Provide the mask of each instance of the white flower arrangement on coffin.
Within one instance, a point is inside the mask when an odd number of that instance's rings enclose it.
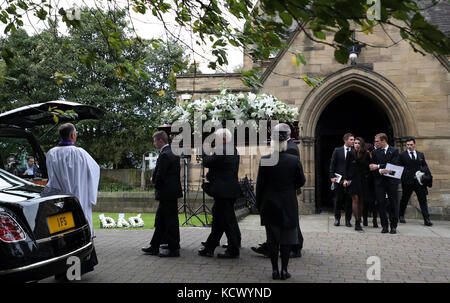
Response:
[[[201,99],[190,102],[185,102],[163,112],[163,123],[171,124],[177,121],[186,121],[193,125],[196,112],[200,114],[202,120],[224,121],[229,120],[244,121],[253,120],[257,123],[253,124],[256,130],[258,120],[277,120],[281,122],[295,122],[298,118],[299,112],[297,107],[291,107],[274,96],[265,94],[243,93],[236,94],[228,93],[226,89],[223,89],[220,94],[209,99]]]
[[[117,226],[117,227],[121,228],[124,227],[128,227],[130,226],[129,222],[125,219],[125,215],[123,213],[119,213],[118,217]]]
[[[109,217],[107,217],[103,214],[101,214],[99,215],[100,223],[100,228],[112,228],[116,227],[116,224],[113,218]]]
[[[132,228],[133,227],[135,228],[140,227],[144,227],[144,221],[141,217],[141,214],[138,214],[138,215],[134,217],[130,217],[128,220]]]

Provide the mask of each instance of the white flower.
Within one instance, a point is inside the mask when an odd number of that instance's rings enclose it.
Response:
[[[124,227],[129,227],[130,225],[125,219],[124,215],[123,214],[119,214],[118,220],[117,223],[117,227],[121,228]]]
[[[144,226],[144,222],[142,218],[141,219],[141,214],[138,214],[138,215],[134,217],[130,217],[128,220],[131,226],[132,227],[136,228],[137,227],[142,227]]]
[[[99,216],[100,222],[100,228],[112,228],[116,227],[116,224],[113,218],[109,217],[105,217],[104,214],[100,214]]]
[[[171,123],[177,120],[184,122],[194,123],[193,118],[195,113],[200,113],[202,121],[209,119],[220,122],[229,119],[246,121],[252,119],[275,119],[286,122],[294,120],[298,118],[298,113],[299,109],[295,107],[292,108],[286,104],[280,101],[275,97],[267,94],[241,93],[237,94],[227,93],[226,89],[221,89],[220,95],[207,99],[199,99],[179,104],[171,109],[167,109],[163,114],[164,121]]]

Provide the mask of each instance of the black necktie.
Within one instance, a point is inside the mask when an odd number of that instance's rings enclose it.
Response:
[[[411,158],[413,160],[415,160],[415,157],[413,152],[410,152]]]

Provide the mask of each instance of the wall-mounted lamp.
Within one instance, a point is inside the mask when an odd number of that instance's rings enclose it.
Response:
[[[359,43],[355,38],[355,31],[353,31],[352,35],[352,39],[353,45],[350,47],[348,49],[350,53],[349,58],[351,61],[351,65],[356,65],[356,60],[358,57],[361,51],[362,47],[364,47],[367,45],[364,43]]]

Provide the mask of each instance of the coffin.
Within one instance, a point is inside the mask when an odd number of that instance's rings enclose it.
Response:
[[[291,122],[282,122],[289,125],[291,130],[291,137],[297,145],[300,142],[299,137],[300,132],[299,127],[299,121]],[[158,131],[159,130],[165,131],[168,135],[170,141],[177,135],[181,132],[171,132],[171,124],[165,124],[158,127]],[[245,145],[248,146],[249,144],[249,132],[246,128],[245,141]],[[269,144],[270,142],[270,122],[269,127],[267,131],[267,138],[268,140],[264,143]],[[213,132],[204,132],[202,136],[202,143],[205,138],[209,136]],[[237,146],[242,145],[237,143],[237,131],[235,128],[235,132],[234,136],[235,140],[235,145]],[[192,134],[191,141],[191,147],[194,147],[194,137]],[[223,122],[223,127],[225,126],[225,122]],[[258,137],[258,143],[259,141],[259,135]]]

